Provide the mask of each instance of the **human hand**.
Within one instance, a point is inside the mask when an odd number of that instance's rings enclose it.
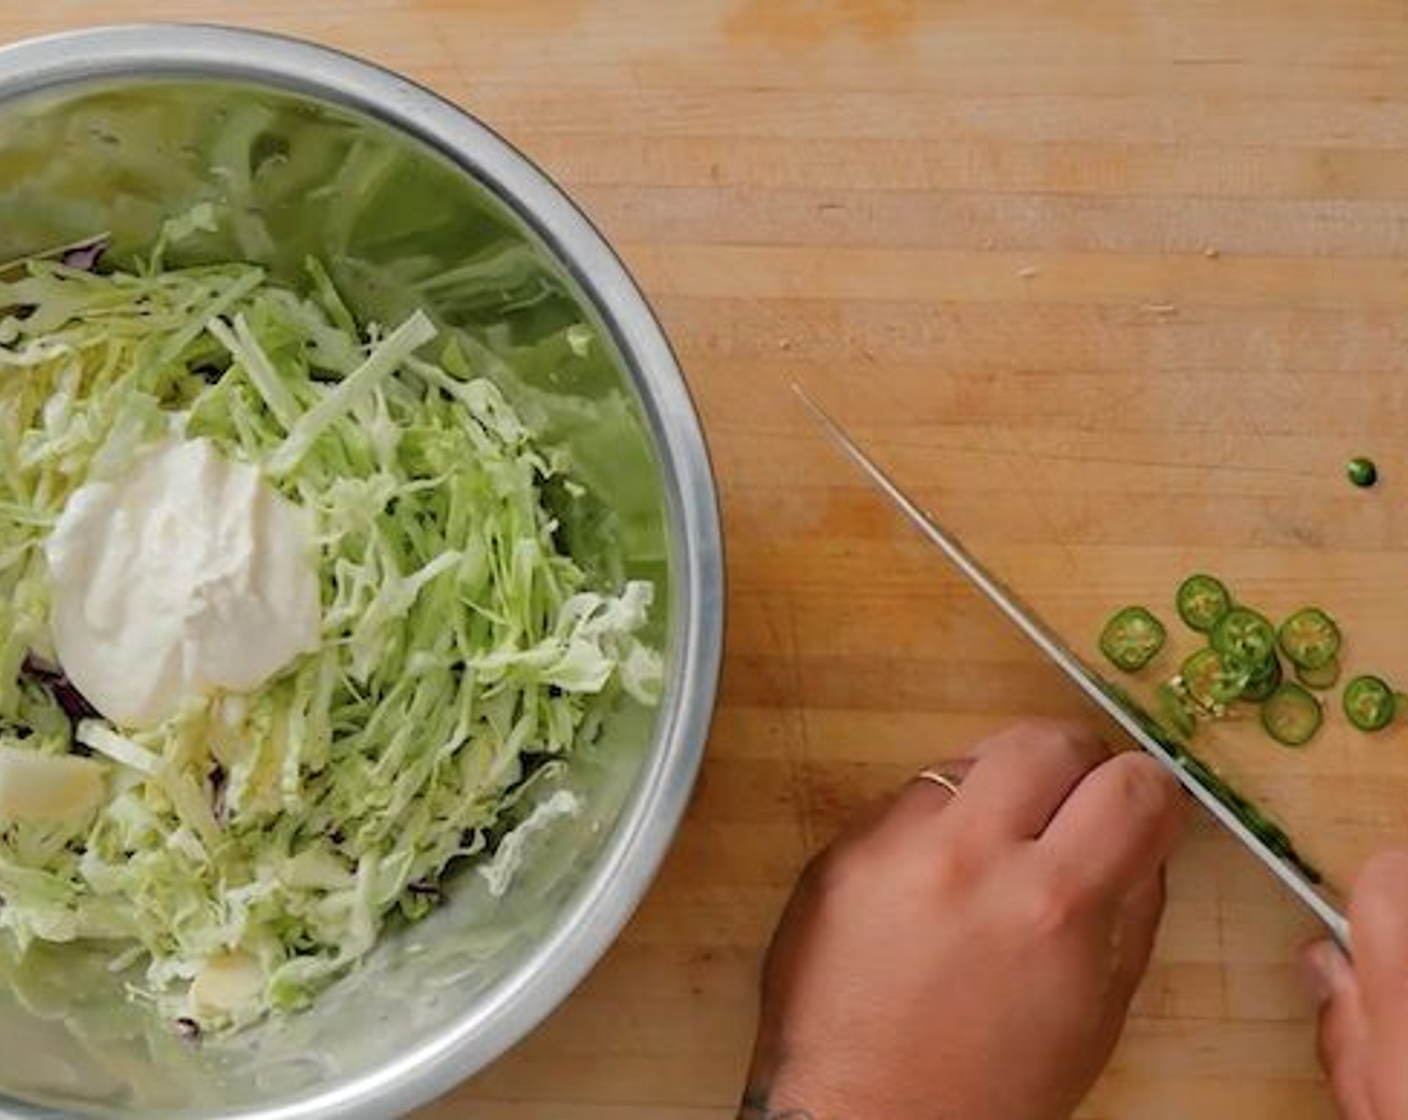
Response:
[[[1150,955],[1163,904],[1163,865],[1180,829],[1181,803],[1175,781],[1147,756],[1130,752],[1111,758],[1096,738],[1065,724],[1030,721],[979,744],[957,796],[928,781],[912,781],[813,861],[788,904],[770,951],[763,986],[762,1013],[743,1118],[958,1120],[1049,1120],[1070,1115],[1109,1058]]]
[[[1353,962],[1331,941],[1316,942],[1307,949],[1302,960],[1311,991],[1320,1004],[1319,1046],[1321,1060],[1345,1120],[1408,1120],[1408,969],[1408,849],[1378,855],[1366,865],[1355,883],[1349,910]]]

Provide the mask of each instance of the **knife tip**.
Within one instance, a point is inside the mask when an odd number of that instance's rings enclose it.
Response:
[[[789,383],[791,391],[814,416],[831,426],[831,418],[816,400],[803,387],[799,382],[793,381]]]

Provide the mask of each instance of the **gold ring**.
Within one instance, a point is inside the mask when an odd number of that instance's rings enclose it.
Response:
[[[926,781],[941,787],[955,797],[959,796],[960,788],[960,780],[934,769],[923,769],[915,776],[916,780]]]

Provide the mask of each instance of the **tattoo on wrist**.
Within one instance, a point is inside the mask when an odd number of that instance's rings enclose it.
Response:
[[[738,1120],[814,1120],[813,1114],[804,1108],[788,1107],[775,1108],[770,1104],[768,1091],[759,1091],[749,1090],[744,1096],[739,1111]]]

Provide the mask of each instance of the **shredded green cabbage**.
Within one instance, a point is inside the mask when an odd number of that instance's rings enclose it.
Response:
[[[523,841],[512,834],[573,809],[570,796],[534,799],[568,752],[595,737],[612,704],[658,700],[662,658],[643,638],[654,590],[648,581],[605,582],[573,558],[546,500],[550,487],[577,487],[484,373],[493,356],[449,341],[432,360],[437,328],[417,309],[389,329],[357,326],[321,264],[309,262],[311,297],[275,283],[252,264],[163,269],[158,254],[212,222],[200,210],[167,228],[147,269],[99,275],[35,260],[0,286],[0,747],[58,757],[87,754],[104,766],[105,798],[65,820],[0,819],[0,924],[22,943],[113,939],[115,958],[139,952],[147,967],[136,993],[208,1030],[245,1025],[273,1010],[295,1009],[368,952],[394,912],[415,920],[434,906],[446,868],[463,857],[484,856],[486,878],[501,891]],[[282,493],[315,515],[323,597],[323,645],[252,695],[210,697],[153,731],[126,731],[90,714],[75,721],[51,679],[31,667],[54,659],[43,542],[70,497],[83,483],[120,474],[146,445],[171,434],[212,439],[228,457],[260,466]],[[562,335],[572,349],[590,344],[590,330],[576,325]],[[473,266],[496,276],[512,262],[492,259]]]

